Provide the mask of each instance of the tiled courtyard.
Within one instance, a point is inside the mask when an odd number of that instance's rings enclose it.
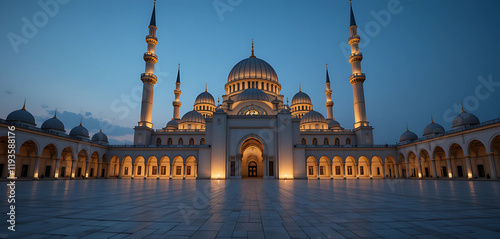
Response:
[[[4,226],[0,231],[0,237],[17,238],[257,238],[480,238],[500,238],[500,182],[482,181],[412,180],[268,180],[138,180],[100,179],[93,180],[18,181],[16,189],[16,233],[7,233],[6,221],[2,220]],[[2,200],[4,220],[7,209],[6,200]],[[0,189],[6,193],[6,182],[0,182]]]

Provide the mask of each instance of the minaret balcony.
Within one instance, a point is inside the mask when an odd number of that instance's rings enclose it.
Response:
[[[149,62],[157,63],[158,59],[158,58],[154,53],[146,52],[143,57],[144,59],[144,61]]]
[[[358,82],[363,83],[365,81],[366,77],[364,73],[356,73],[352,74],[349,78],[349,81],[351,84],[358,83]]]
[[[359,44],[360,40],[360,36],[359,35],[355,35],[351,37],[348,40],[349,45],[358,44]]]
[[[150,44],[156,45],[158,41],[158,39],[156,37],[149,35],[147,36],[146,37],[146,41],[149,45]]]
[[[144,83],[149,82],[155,84],[156,84],[157,80],[157,76],[153,75],[155,74],[149,73],[142,73],[141,75],[141,79]]]
[[[362,53],[358,53],[360,52],[356,53],[352,53],[349,57],[349,61],[352,65],[353,62],[358,62],[362,61],[363,57]]]

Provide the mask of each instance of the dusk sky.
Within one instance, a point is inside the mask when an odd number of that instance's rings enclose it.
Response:
[[[7,1],[0,1],[1,38],[0,43],[0,80],[0,118],[5,119],[10,112],[21,108],[26,98],[26,107],[36,118],[38,127],[58,109],[58,118],[64,122],[67,131],[79,124],[80,117],[92,135],[102,126],[112,143],[131,143],[133,139],[133,128],[139,120],[142,85],[140,74],[144,72],[145,63],[142,58],[147,46],[145,41],[154,0],[129,1],[117,0],[96,1],[40,0],[49,4],[47,8],[36,1]],[[231,68],[241,60],[250,56],[252,37],[255,43],[255,55],[272,65],[282,86],[282,94],[291,101],[299,87],[312,98],[314,109],[326,116],[325,99],[325,64],[328,63],[332,85],[335,117],[345,129],[352,129],[354,121],[352,87],[348,80],[351,73],[351,66],[347,59],[349,31],[349,1],[345,0],[272,0],[207,0],[176,1],[158,0],[156,9],[158,44],[155,49],[159,59],[155,72],[158,78],[154,94],[153,119],[154,129],[163,128],[172,117],[177,64],[181,63],[181,115],[193,109],[194,100],[198,94],[204,91],[206,83],[215,100],[225,93],[224,86]],[[460,112],[460,102],[464,103],[465,110],[475,114],[482,122],[500,117],[500,15],[500,1],[412,0],[353,0],[353,7],[361,40],[360,47],[363,54],[362,69],[367,78],[364,84],[368,120],[374,128],[375,144],[395,144],[407,126],[420,137],[432,114],[435,121],[450,131],[452,118]]]

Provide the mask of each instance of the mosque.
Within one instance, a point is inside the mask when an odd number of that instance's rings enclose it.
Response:
[[[37,127],[35,119],[24,106],[0,121],[0,178],[61,179],[86,178],[165,179],[230,179],[253,178],[276,179],[342,179],[433,178],[496,179],[500,168],[500,119],[481,122],[475,115],[463,111],[452,121],[452,130],[447,131],[440,125],[433,121],[424,129],[421,137],[408,130],[403,133],[397,145],[376,145],[373,141],[372,127],[367,119],[363,85],[366,78],[360,67],[363,56],[358,47],[361,39],[357,34],[357,26],[351,4],[348,42],[351,47],[350,62],[352,66],[352,74],[348,80],[352,84],[355,121],[352,129],[344,128],[334,119],[332,95],[328,70],[325,77],[326,117],[314,110],[311,98],[304,92],[300,91],[294,95],[290,104],[280,92],[282,88],[275,70],[266,61],[255,56],[252,43],[251,55],[237,63],[229,73],[222,101],[216,103],[213,96],[206,90],[195,99],[192,110],[180,117],[181,97],[180,66],[175,83],[172,119],[162,128],[153,128],[152,117],[154,85],[157,81],[154,71],[158,58],[154,52],[157,44],[155,6],[149,26],[149,33],[146,37],[147,51],[143,57],[146,67],[140,78],[143,83],[141,111],[138,125],[134,127],[134,145],[110,145],[104,132],[99,132],[90,137],[87,129],[81,124],[75,127],[67,135],[65,126],[55,115]],[[8,132],[15,126],[15,145],[11,144]]]

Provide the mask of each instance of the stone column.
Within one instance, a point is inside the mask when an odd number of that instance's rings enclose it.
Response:
[[[452,167],[451,158],[446,158],[447,162],[447,169],[448,173],[447,177],[451,178],[453,177],[452,172]]]
[[[98,162],[97,172],[96,175],[96,179],[100,177],[100,175],[102,167],[102,162]]]
[[[136,169],[137,165],[132,164],[132,173],[131,178],[134,179]]]
[[[406,178],[411,178],[410,171],[410,167],[409,162],[404,163],[406,164]]]
[[[264,178],[267,178],[269,176],[268,169],[269,161],[266,155],[262,155],[263,159],[264,170],[263,168],[264,173],[263,174]]]
[[[466,161],[467,171],[468,177],[469,179],[473,178],[473,172],[472,168],[470,155],[466,155],[465,157]]]
[[[359,178],[359,168],[358,168],[359,166],[360,165],[355,163],[353,168],[354,172],[353,173],[358,180]]]
[[[371,180],[373,176],[372,168],[372,164],[370,164],[372,163],[368,164],[369,170],[369,176]]]
[[[320,165],[318,160],[317,167],[317,171],[316,169],[317,173],[317,177],[319,180],[320,177],[320,173],[319,175],[320,170],[319,172]]]
[[[340,164],[341,170],[341,174],[344,179],[346,178],[346,173],[345,164],[343,163]]]
[[[435,159],[430,159],[431,162],[432,172],[433,175],[432,178],[437,178],[437,172]]]
[[[150,165],[146,165],[145,168],[145,173],[144,178],[147,179],[147,178],[149,175],[148,176],[149,172],[149,169]]]
[[[109,178],[109,173],[111,166],[111,164],[107,164],[106,167],[106,173],[105,178]]]
[[[117,163],[117,164],[119,168],[119,173],[118,178],[122,179],[120,178],[122,178],[123,170],[123,165],[119,163]]]
[[[491,175],[490,176],[491,179],[496,179],[497,177],[495,161],[494,157],[494,153],[491,153],[487,156],[489,156],[489,162]]]
[[[34,168],[33,179],[39,179],[39,168],[40,160],[40,156],[35,156],[35,163]]]
[[[54,176],[52,176],[56,179],[60,178],[59,177],[59,173],[60,173],[59,169],[61,161],[61,158],[56,158],[55,168],[54,171]]]
[[[419,160],[417,160],[417,171],[418,175],[417,175],[419,179],[423,178],[422,168],[421,163],[421,159]]]
[[[73,159],[72,162],[71,171],[70,178],[73,179],[75,178],[75,176],[77,164],[78,161],[75,159]]]
[[[90,162],[86,161],[86,166],[84,178],[88,178],[89,174]]]
[[[385,171],[385,164],[382,164],[382,178],[386,179],[384,178],[386,178]]]

